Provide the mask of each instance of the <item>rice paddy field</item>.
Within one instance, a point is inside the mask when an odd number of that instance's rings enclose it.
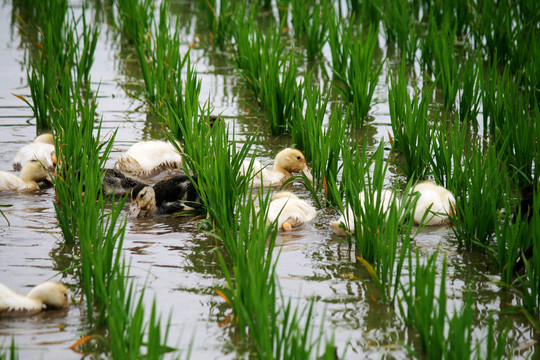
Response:
[[[0,170],[13,172],[12,163],[17,151],[45,130],[56,134],[57,168],[52,175],[54,186],[31,192],[0,192],[0,282],[22,294],[48,279],[64,282],[73,296],[69,308],[20,317],[0,317],[0,358],[43,359],[115,358],[234,359],[347,359],[380,358],[531,359],[539,357],[540,291],[540,197],[535,192],[528,215],[519,211],[522,187],[538,183],[540,120],[540,2],[531,1],[447,1],[427,0],[313,1],[287,0],[263,1],[99,0],[75,1],[3,0],[0,11]],[[128,217],[130,199],[100,198],[101,168],[112,168],[118,156],[138,141],[151,139],[179,140],[184,152],[184,170],[197,176],[205,212],[141,218]],[[277,152],[289,146],[303,151],[315,180],[297,176],[284,186],[317,209],[316,219],[290,231],[278,231],[264,220],[271,192],[251,189],[249,179],[238,175],[241,161],[254,157],[270,167]],[[427,178],[451,190],[456,199],[448,225],[414,226],[411,215],[413,185]],[[330,228],[349,204],[353,210],[356,232],[340,237]],[[400,199],[384,216],[377,197],[383,189],[392,189]],[[362,190],[372,198],[363,206],[357,196]]]

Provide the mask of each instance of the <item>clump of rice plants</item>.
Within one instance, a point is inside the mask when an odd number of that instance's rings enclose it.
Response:
[[[323,97],[320,87],[312,85],[311,77],[307,75],[296,97],[294,111],[289,126],[293,142],[298,148],[303,150],[307,161],[312,161],[312,172],[314,176],[314,186],[313,193],[320,193],[327,182],[335,182],[337,178],[339,159],[349,112],[343,110],[341,105],[336,105],[329,116],[327,128],[323,125],[328,107],[329,96]],[[341,198],[334,198],[332,192],[326,192],[328,204],[336,204],[341,202]]]
[[[313,3],[296,0],[292,0],[291,5],[292,21],[295,33],[298,38],[305,36],[305,46],[308,60],[312,61],[321,55],[322,48],[326,42],[330,17],[332,13],[331,8],[331,3],[325,1]]]
[[[429,99],[434,87],[432,87],[421,92],[416,89],[411,99],[408,93],[407,82],[405,72],[405,62],[403,62],[397,74],[391,75],[391,85],[389,91],[389,99],[391,123],[393,132],[393,147],[405,156],[406,166],[402,168],[407,177],[415,179],[422,179],[430,172],[430,162],[432,151],[433,128],[429,122],[428,111]]]
[[[236,9],[236,2],[228,0],[217,1],[215,0],[209,0],[199,2],[201,10],[205,16],[208,25],[210,29],[210,45],[222,49],[225,45],[231,41],[234,31],[234,24],[233,20]]]
[[[462,184],[463,188],[457,191],[455,215],[450,215],[454,226],[453,230],[459,242],[468,249],[475,247],[484,246],[489,244],[494,235],[495,227],[498,221],[498,210],[503,206],[503,194],[505,189],[504,185],[507,179],[504,162],[492,147],[483,152],[481,144],[473,142],[467,155],[462,158],[463,162]]]
[[[456,52],[454,46],[454,42],[456,35],[456,28],[451,29],[449,21],[443,21],[439,34],[434,37],[433,45],[435,65],[435,74],[438,80],[438,83],[442,90],[443,98],[443,102],[446,109],[453,109],[457,96],[460,84],[458,70],[459,70]]]
[[[399,49],[408,62],[413,62],[418,48],[419,40],[417,33],[417,19],[418,7],[413,5],[408,0],[400,0],[396,1],[386,0],[382,0],[381,14],[386,36],[389,43],[397,43]]]
[[[480,110],[480,101],[481,91],[480,84],[482,77],[481,70],[482,72],[482,65],[479,57],[475,58],[470,58],[460,65],[461,86],[461,90],[459,93],[459,117],[461,121],[469,121],[472,125],[476,127],[478,126],[477,117]]]
[[[380,295],[384,301],[392,303],[397,295],[398,282],[409,245],[413,222],[412,217],[405,216],[414,207],[414,198],[409,196],[411,183],[407,184],[402,202],[396,192],[383,189],[384,179],[388,169],[388,163],[383,160],[384,148],[382,142],[372,157],[367,157],[365,145],[361,151],[353,152],[343,149],[343,168],[342,187],[344,191],[345,205],[341,210],[347,224],[354,224],[354,231],[352,235],[355,243],[358,259],[366,268],[377,285]],[[401,239],[401,249],[398,250],[398,243]],[[369,170],[373,166],[373,173]],[[332,186],[331,191],[336,191]]]
[[[339,79],[345,79],[349,56],[353,42],[353,34],[355,34],[354,22],[354,18],[346,19],[342,19],[339,15],[332,11],[332,16],[329,22],[329,26],[328,43],[330,48],[332,60],[332,70],[335,76]]]
[[[263,35],[260,31],[255,29],[252,21],[243,22],[237,33],[237,44],[235,58],[239,71],[253,91],[260,105],[267,113],[272,133],[276,135],[287,131],[287,121],[291,115],[295,96],[298,86],[296,80],[298,65],[294,51],[287,51],[281,41],[280,34],[275,25],[271,26]]]
[[[129,0],[116,0],[115,2],[118,15],[116,20],[117,26],[130,42],[134,44],[140,41],[150,33],[152,23],[154,19],[154,0],[139,0],[135,1]]]
[[[376,28],[370,28],[363,39],[354,41],[348,49],[348,66],[344,73],[344,77],[338,79],[341,81],[336,83],[336,87],[340,92],[346,101],[351,104],[354,122],[355,126],[362,127],[371,106],[371,102],[384,61],[382,60],[375,60],[375,51],[377,44],[377,38],[378,34]]]

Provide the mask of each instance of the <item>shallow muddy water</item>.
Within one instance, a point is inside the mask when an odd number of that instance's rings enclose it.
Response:
[[[344,359],[373,358],[408,358],[407,352],[400,342],[415,343],[414,331],[406,327],[388,305],[372,302],[369,275],[355,259],[354,249],[341,239],[333,235],[328,223],[339,216],[334,209],[321,209],[315,221],[289,233],[278,235],[279,258],[277,272],[284,297],[302,306],[315,299],[315,323],[323,325],[325,333],[334,332],[339,354],[346,350]],[[229,306],[216,294],[215,289],[225,284],[215,251],[216,241],[199,230],[197,219],[161,217],[149,220],[128,220],[123,253],[131,264],[131,274],[147,286],[146,295],[149,310],[154,296],[159,310],[165,319],[170,315],[169,345],[185,350],[192,344],[193,359],[246,358],[236,353],[230,328],[220,326],[230,312]],[[63,241],[54,210],[54,190],[48,189],[29,194],[0,193],[0,204],[14,205],[3,210],[10,224],[0,217],[0,281],[23,294],[33,286],[51,278],[62,281],[69,286],[76,300],[81,299],[80,286],[74,270],[66,270],[73,262],[74,251]],[[497,315],[499,311],[517,303],[514,296],[495,285],[485,276],[493,274],[489,262],[483,255],[458,250],[457,242],[449,226],[425,228],[412,243],[424,254],[430,254],[440,247],[440,263],[445,254],[448,261],[447,281],[448,309],[462,306],[462,293],[468,288],[472,290],[477,322],[474,337],[486,336],[489,316],[494,316],[498,324],[510,324],[509,347],[514,348],[514,356],[528,358],[535,356],[537,334],[524,317],[517,315]],[[123,44],[119,34],[107,24],[110,8],[90,8],[102,28],[91,73],[95,90],[99,84],[99,113],[103,120],[103,134],[118,128],[114,149],[108,165],[112,166],[117,155],[139,140],[151,138],[151,132],[161,128],[144,111],[143,103],[128,96],[125,90],[139,89],[142,83],[134,51]],[[25,56],[19,31],[13,23],[14,15],[11,1],[5,1],[0,11],[0,170],[12,170],[12,161],[18,149],[36,137],[35,123],[29,108],[12,94],[27,95]],[[21,359],[76,359],[84,357],[68,348],[89,330],[82,305],[74,305],[65,311],[49,311],[37,316],[0,320],[0,346],[7,346],[14,335]],[[209,50],[195,48],[190,55],[202,84],[201,100],[209,100],[215,114],[222,114],[230,126],[234,126],[239,143],[256,132],[262,122],[250,93],[225,56]],[[391,130],[387,99],[389,67],[398,61],[388,60],[383,69],[370,114],[373,118],[361,132],[373,150],[381,140],[387,140]],[[204,30],[197,20],[197,8],[189,2],[174,1],[171,7],[173,14],[181,19],[184,53]],[[292,143],[287,136],[273,137],[263,124],[254,147],[263,163],[270,163],[277,152]],[[398,172],[389,172],[387,184],[404,183],[406,178]],[[303,199],[309,199],[309,193],[299,184],[293,184],[293,188]],[[74,3],[75,13],[80,12],[80,4]],[[352,280],[347,273],[366,281]]]

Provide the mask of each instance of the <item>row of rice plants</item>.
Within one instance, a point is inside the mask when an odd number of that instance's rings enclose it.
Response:
[[[114,135],[107,141],[101,142],[101,125],[95,128],[96,99],[92,96],[89,74],[98,33],[97,28],[87,26],[83,8],[83,15],[72,23],[61,19],[67,15],[67,9],[52,16],[52,21],[46,22],[41,31],[43,37],[42,52],[37,60],[31,63],[33,67],[29,74],[43,73],[43,69],[53,69],[55,78],[50,88],[36,86],[29,75],[29,84],[39,99],[46,99],[49,125],[55,134],[55,146],[59,165],[53,180],[57,196],[55,208],[61,229],[67,242],[79,241],[81,262],[79,273],[86,300],[87,317],[98,326],[107,324],[110,331],[108,350],[116,357],[139,353],[145,345],[148,351],[154,350],[153,356],[161,356],[166,338],[161,335],[160,321],[153,310],[150,323],[142,322],[145,312],[140,295],[138,308],[133,309],[132,302],[136,300],[132,281],[128,279],[127,268],[121,261],[121,252],[126,220],[120,221],[120,216],[125,200],[115,201],[106,209],[106,202],[101,191],[103,174],[102,169],[112,147]],[[78,50],[74,40],[82,38],[73,34],[79,20],[84,28],[82,36],[83,48]],[[89,339],[85,337],[79,344]]]
[[[74,76],[76,82],[80,83],[88,81],[89,73],[91,67],[99,33],[97,25],[90,26],[86,21],[85,10],[78,19],[69,19],[67,2],[61,1],[53,2],[38,2],[34,4],[36,10],[42,14],[42,20],[37,24],[30,24],[26,26],[38,26],[38,36],[36,40],[39,45],[29,50],[29,67],[27,71],[27,77],[30,90],[30,100],[21,96],[17,96],[28,104],[33,111],[38,132],[52,128],[50,121],[51,116],[61,108],[59,103],[55,103],[48,94],[50,90],[60,92],[60,80],[68,69],[75,69]]]
[[[303,40],[305,50],[308,61],[312,61],[321,56],[323,47],[327,40],[329,24],[329,20],[333,13],[332,4],[329,2],[317,2],[313,3],[299,0],[291,0],[291,7],[292,23],[295,35],[298,39]],[[288,11],[288,8],[286,8],[281,11]]]
[[[253,343],[255,351],[260,358],[271,359],[298,355],[302,358],[308,357],[320,340],[320,335],[314,341],[305,333],[310,333],[312,325],[310,317],[302,324],[303,318],[298,309],[293,309],[290,302],[279,305],[277,301],[279,287],[275,273],[274,243],[276,234],[275,224],[268,226],[266,222],[266,214],[271,195],[259,194],[257,208],[250,187],[251,179],[245,175],[238,175],[253,143],[253,138],[248,138],[239,150],[224,121],[218,121],[211,127],[208,120],[208,109],[204,108],[200,120],[198,115],[193,117],[191,122],[179,122],[177,116],[173,117],[182,131],[185,142],[184,151],[186,171],[193,174],[193,179],[197,179],[195,183],[207,212],[208,225],[213,229],[210,233],[221,241],[226,251],[228,262],[220,252],[220,262],[226,277],[228,287],[217,292],[233,307],[233,324],[244,341]]]
[[[17,346],[16,346],[14,338],[12,338],[11,341],[9,348],[2,348],[0,352],[0,359],[3,360],[17,360],[19,359]]]

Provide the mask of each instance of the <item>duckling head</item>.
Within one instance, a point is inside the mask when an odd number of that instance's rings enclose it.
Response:
[[[151,186],[138,185],[132,189],[131,194],[130,216],[135,217],[145,217],[153,214],[157,211],[155,191]]]
[[[50,144],[54,145],[54,135],[51,133],[45,133],[36,137],[33,142],[36,143],[43,143]]]
[[[26,163],[23,167],[21,171],[20,178],[25,181],[32,181],[37,182],[45,180],[49,180],[49,174],[48,172],[39,161],[34,160]]]
[[[293,173],[304,173],[310,182],[313,182],[313,177],[307,165],[305,157],[302,152],[296,149],[286,148],[277,154],[275,160],[274,165],[274,169],[288,172]]]
[[[69,305],[68,288],[64,285],[62,283],[49,281],[41,284],[35,287],[31,290],[27,296],[40,300],[42,303],[48,307],[57,308],[65,307]]]

